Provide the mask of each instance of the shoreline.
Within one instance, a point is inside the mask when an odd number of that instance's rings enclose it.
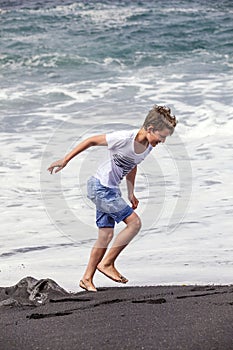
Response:
[[[118,349],[195,350],[233,350],[233,285],[214,285],[160,286],[116,287],[98,288],[98,293],[82,291],[74,294],[67,292],[53,281],[48,279],[38,281],[27,277],[14,286],[0,289],[0,302],[11,299],[12,304],[0,306],[0,349],[9,350],[15,350],[21,347],[25,350],[37,349],[44,350],[54,349],[58,350],[95,349],[113,350]],[[48,296],[43,301],[42,295]],[[14,305],[12,300],[16,301]]]

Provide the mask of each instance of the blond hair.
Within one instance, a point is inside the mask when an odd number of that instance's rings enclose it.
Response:
[[[177,123],[177,121],[175,116],[171,114],[171,112],[170,108],[166,106],[162,106],[154,105],[152,109],[149,112],[143,124],[143,127],[146,131],[150,125],[151,126],[156,130],[161,131],[165,128],[167,128],[171,133],[172,134]]]

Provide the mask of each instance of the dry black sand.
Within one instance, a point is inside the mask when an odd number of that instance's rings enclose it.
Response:
[[[233,286],[158,286],[99,288],[97,293],[85,292],[70,294],[62,290],[53,290],[48,288],[44,281],[40,286],[41,296],[47,287],[47,292],[44,304],[40,305],[40,294],[34,296],[35,298],[28,301],[28,287],[25,283],[8,288],[0,288],[0,300],[4,300],[0,307],[0,350],[34,350],[38,349],[43,350],[51,349],[55,350],[98,349],[119,349],[190,350],[233,350]]]

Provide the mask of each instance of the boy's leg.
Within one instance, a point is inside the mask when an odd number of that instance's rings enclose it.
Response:
[[[102,272],[112,279],[116,281],[126,283],[128,280],[122,277],[115,267],[114,263],[116,259],[121,252],[128,244],[134,237],[139,231],[141,227],[141,221],[137,214],[134,212],[124,220],[127,226],[120,232],[114,241],[112,246],[106,255],[100,263],[99,263],[97,268]]]
[[[98,238],[93,247],[91,251],[91,252],[88,264],[82,279],[80,283],[88,288],[88,290],[96,291],[96,289],[93,283],[93,277],[97,266],[102,259],[113,236],[113,233],[114,229],[109,227],[105,227],[103,228],[99,228]]]

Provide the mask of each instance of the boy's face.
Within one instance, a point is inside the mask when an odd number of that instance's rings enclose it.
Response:
[[[165,128],[162,130],[156,130],[152,128],[154,127],[149,127],[148,129],[147,138],[148,142],[154,147],[161,142],[164,143],[166,140],[167,136],[170,136],[170,132],[171,133],[169,129]]]

